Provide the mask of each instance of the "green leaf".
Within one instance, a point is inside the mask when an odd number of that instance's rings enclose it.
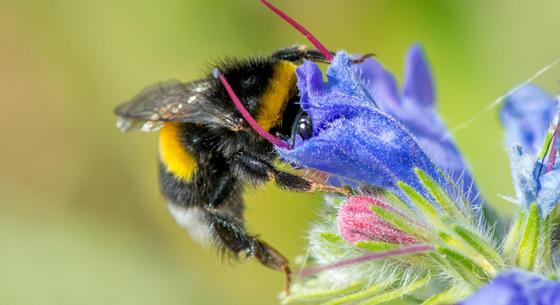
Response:
[[[411,209],[409,205],[400,198],[394,194],[390,192],[387,192],[383,194],[383,196],[386,201],[391,203],[395,205],[399,208],[400,212],[402,212],[408,215],[414,213]]]
[[[402,298],[402,297],[412,293],[417,290],[427,285],[430,281],[429,275],[425,277],[417,280],[405,286],[397,287],[382,293],[374,296],[369,299],[362,302],[358,303],[358,305],[375,305],[387,302],[393,300]]]
[[[401,245],[386,242],[376,241],[360,241],[356,243],[355,242],[355,246],[362,249],[369,251],[375,252],[382,251],[391,250],[396,248],[400,246]]]
[[[549,150],[549,147],[552,141],[552,137],[554,136],[554,129],[551,129],[549,128],[546,135],[545,134],[545,138],[541,147],[538,154],[538,159],[543,159]]]
[[[482,256],[495,267],[499,269],[504,265],[503,259],[499,254],[490,244],[475,233],[463,227],[458,225],[453,225],[453,231],[467,243],[473,249],[480,255]],[[491,273],[492,277],[498,274]]]
[[[420,237],[425,240],[428,235],[423,228],[421,228],[402,215],[392,211],[379,207],[375,205],[371,205],[370,209],[382,219],[390,224],[397,229],[412,236]]]
[[[468,288],[451,288],[444,291],[429,298],[420,305],[438,305],[451,304],[455,304],[464,299],[474,291]]]
[[[460,270],[455,269],[455,267],[451,264],[447,258],[438,253],[433,252],[428,254],[434,262],[436,262],[445,273],[449,275],[453,278],[455,282],[464,282],[471,290],[475,290],[478,286],[473,283],[467,282],[467,276],[462,274]]]
[[[459,237],[442,232],[439,232],[438,234],[443,242],[445,247],[463,255],[471,260],[476,264],[488,274],[493,275],[497,275],[496,267],[491,264],[489,260],[474,249],[463,240]]]
[[[326,232],[321,232],[319,235],[321,239],[322,239],[325,241],[332,242],[334,243],[342,241],[342,238],[338,235],[334,233]]]
[[[518,215],[506,238],[504,245],[504,255],[508,261],[513,262],[515,258],[518,245],[521,238],[522,231],[524,226],[526,215],[525,210],[522,206],[519,211]]]
[[[384,290],[388,285],[384,283],[379,284],[375,284],[364,290],[331,300],[331,301],[324,303],[324,305],[332,305],[345,304],[354,301],[360,300],[375,295],[379,292]]]
[[[483,269],[471,259],[456,251],[452,249],[445,247],[441,246],[437,246],[436,249],[439,254],[443,256],[451,266],[462,278],[465,283],[474,285],[476,287],[482,286],[490,278]]]
[[[464,216],[456,205],[453,201],[441,187],[427,174],[419,168],[414,168],[417,176],[424,186],[430,193],[446,213],[452,217],[464,219]]]
[[[548,215],[543,222],[541,239],[542,247],[541,257],[540,271],[544,270],[545,267],[550,265],[552,259],[551,254],[551,242],[552,236],[551,227],[550,223],[552,218]]]
[[[538,205],[534,202],[529,208],[529,212],[526,221],[517,253],[516,259],[516,263],[518,266],[528,270],[533,270],[535,266],[535,262],[538,254],[538,245],[540,226],[540,214]]]
[[[357,282],[343,287],[331,289],[319,290],[310,292],[298,293],[286,297],[282,300],[282,304],[299,303],[304,302],[306,303],[328,299],[342,295],[347,295],[345,294],[351,293],[363,286],[363,283]]]
[[[429,220],[431,223],[436,224],[439,222],[440,216],[439,211],[428,201],[419,193],[409,185],[401,181],[398,184],[399,188],[408,196],[411,201],[418,209],[424,216],[423,218]]]

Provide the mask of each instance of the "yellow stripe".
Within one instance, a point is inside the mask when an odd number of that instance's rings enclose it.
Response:
[[[190,181],[198,166],[195,157],[189,152],[186,149],[182,143],[179,135],[180,129],[180,123],[165,123],[163,127],[160,131],[159,144],[159,151],[160,159],[167,169],[170,172],[178,178],[185,181]]]
[[[268,85],[268,87],[262,98],[262,104],[256,117],[256,119],[260,126],[267,131],[281,123],[284,109],[288,101],[289,95],[296,83],[296,75],[295,70],[296,66],[292,63],[287,61],[279,61],[274,68],[273,76]]]

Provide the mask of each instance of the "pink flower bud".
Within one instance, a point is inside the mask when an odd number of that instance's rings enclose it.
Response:
[[[338,216],[338,225],[340,233],[345,240],[351,243],[355,243],[361,241],[378,241],[399,244],[412,244],[417,242],[413,237],[395,228],[391,225],[378,217],[370,208],[371,205],[375,205],[381,208],[392,210],[389,205],[377,199],[365,196],[355,196],[347,199],[340,210]]]

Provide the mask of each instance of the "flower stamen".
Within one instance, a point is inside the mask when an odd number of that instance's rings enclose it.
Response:
[[[278,138],[274,136],[262,128],[245,107],[230,85],[226,78],[220,72],[218,69],[213,69],[213,76],[220,81],[225,88],[232,101],[237,109],[243,117],[254,130],[260,135],[274,145],[280,148],[289,149],[290,147],[289,145]]]
[[[308,39],[321,53],[329,62],[333,60],[334,57],[331,53],[317,38],[301,25],[293,19],[276,7],[266,0],[260,0],[262,3],[279,16],[291,25]]]

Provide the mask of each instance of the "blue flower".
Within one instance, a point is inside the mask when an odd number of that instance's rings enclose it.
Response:
[[[519,270],[511,270],[498,275],[492,282],[484,286],[471,296],[459,304],[461,305],[560,305],[560,282],[548,280],[533,273]]]
[[[353,70],[351,57],[346,53],[339,52],[326,72],[327,82],[323,82],[323,76],[317,65],[311,62],[306,62],[297,70],[298,78],[298,86],[301,96],[301,108],[311,116],[313,124],[313,137],[305,141],[298,141],[292,150],[279,150],[282,158],[289,162],[307,167],[318,169],[355,182],[367,184],[390,190],[397,191],[396,182],[403,181],[423,193],[423,188],[418,180],[414,171],[417,166],[445,187],[448,183],[408,130],[397,120],[380,109],[372,99],[370,94]]]
[[[529,84],[521,87],[516,90],[505,99],[504,105],[500,113],[501,119],[506,129],[506,142],[509,148],[520,146],[525,153],[536,155],[542,146],[548,128],[553,116],[557,103],[552,96],[545,92],[537,86]]]
[[[421,46],[417,44],[410,48],[406,57],[405,72],[402,92],[400,92],[394,76],[384,68],[379,62],[372,58],[368,59],[362,64],[353,66],[357,75],[363,83],[381,111],[390,115],[396,119],[414,135],[416,141],[437,166],[442,169],[455,181],[462,187],[464,192],[472,202],[479,202],[477,189],[469,169],[456,146],[449,136],[446,128],[435,109],[435,98],[433,82],[428,63]]]
[[[349,180],[395,191],[397,181],[403,181],[423,193],[422,187],[414,174],[414,167],[422,169],[447,189],[451,188],[439,169],[443,170],[463,186],[463,191],[473,203],[478,201],[477,192],[470,173],[456,147],[446,133],[446,129],[435,111],[432,81],[427,63],[419,46],[415,45],[411,49],[407,58],[407,70],[402,95],[398,91],[395,78],[373,59],[368,59],[362,64],[353,64],[349,55],[343,52],[338,53],[326,72],[327,82],[323,82],[323,76],[316,64],[309,62],[298,68],[298,86],[301,96],[301,106],[313,119],[314,136],[306,141],[299,140],[293,150],[279,150],[283,159],[292,163],[321,170]]]
[[[500,116],[506,131],[506,143],[509,150],[512,175],[518,202],[527,207],[534,202],[538,204],[543,214],[547,215],[560,201],[560,163],[557,158],[558,148],[557,134],[558,122],[558,103],[554,98],[543,91],[539,87],[532,85],[527,85],[520,88],[508,96],[501,111]]]

